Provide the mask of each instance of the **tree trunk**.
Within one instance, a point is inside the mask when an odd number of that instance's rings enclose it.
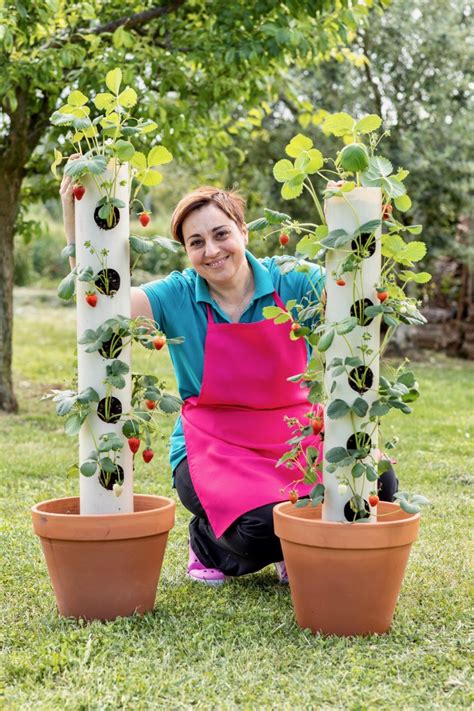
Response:
[[[17,411],[17,404],[13,389],[12,372],[12,340],[13,318],[13,287],[14,229],[21,184],[21,173],[7,175],[3,170],[2,181],[0,185],[0,204],[1,244],[0,275],[0,405],[0,409],[9,412]]]
[[[14,394],[12,372],[13,299],[14,245],[15,223],[19,207],[21,187],[26,165],[32,153],[39,141],[48,123],[47,99],[35,110],[29,105],[27,93],[17,90],[17,108],[10,116],[10,131],[4,142],[3,148],[0,152],[0,315],[0,411],[13,412],[17,410],[17,402]]]

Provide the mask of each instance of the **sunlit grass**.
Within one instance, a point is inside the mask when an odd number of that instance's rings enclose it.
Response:
[[[154,612],[143,617],[87,625],[59,618],[39,543],[32,530],[29,507],[42,499],[78,494],[77,478],[66,479],[65,472],[75,456],[75,441],[66,437],[50,403],[38,400],[50,387],[64,387],[73,370],[75,335],[74,309],[39,303],[38,298],[17,300],[15,332],[15,381],[21,409],[17,416],[0,418],[0,475],[2,479],[4,535],[4,671],[7,709],[149,709],[153,708],[284,709],[467,708],[471,704],[468,657],[469,608],[466,533],[470,522],[469,489],[472,479],[473,403],[474,364],[435,356],[414,364],[422,392],[413,416],[390,415],[385,434],[400,436],[397,470],[403,488],[425,494],[434,504],[424,512],[419,541],[414,545],[391,633],[362,639],[323,638],[311,635],[295,626],[288,589],[278,585],[272,568],[231,582],[217,590],[195,586],[185,578],[188,513],[178,504],[176,526],[171,533]],[[135,491],[176,496],[170,485],[167,444],[173,418],[163,417],[162,440],[155,444],[156,455],[151,465],[138,462],[135,480]],[[171,392],[175,389],[168,354],[136,350],[134,369],[154,371],[168,381]]]

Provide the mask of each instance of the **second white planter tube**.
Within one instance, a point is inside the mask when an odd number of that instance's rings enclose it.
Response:
[[[345,285],[337,285],[335,276],[342,263],[352,251],[351,242],[338,249],[329,251],[326,262],[327,276],[326,286],[327,298],[325,317],[328,324],[339,322],[352,315],[357,315],[357,304],[377,304],[376,287],[379,283],[381,267],[381,228],[375,231],[376,237],[372,254],[363,260],[357,272],[347,272],[342,275]],[[366,384],[368,389],[360,392],[352,387],[346,372],[334,378],[333,369],[326,370],[326,391],[329,396],[327,405],[339,398],[351,405],[357,397],[361,397],[370,405],[377,397],[379,375],[380,315],[366,325],[359,325],[352,331],[344,335],[335,335],[332,344],[326,352],[326,366],[335,358],[359,357],[370,370]],[[381,220],[382,200],[380,188],[366,188],[358,187],[340,197],[335,196],[326,200],[325,211],[329,231],[342,229],[351,234],[370,220]],[[369,493],[376,486],[376,482],[368,482],[364,476],[353,480],[350,467],[339,468],[333,473],[327,471],[327,460],[323,461],[323,475],[325,487],[325,497],[323,507],[323,521],[349,521],[344,510],[353,494],[349,488],[343,495],[339,490],[340,479],[344,477],[351,482],[357,494],[367,501]],[[368,421],[368,414],[363,419],[351,413],[337,419],[331,419],[325,414],[325,453],[336,447],[347,448],[354,431],[370,435],[372,452],[377,448],[378,440],[377,428],[371,423],[363,430],[362,425]],[[375,520],[374,509],[371,509],[370,521]],[[371,352],[364,352],[365,345]],[[347,371],[350,375],[350,366]]]

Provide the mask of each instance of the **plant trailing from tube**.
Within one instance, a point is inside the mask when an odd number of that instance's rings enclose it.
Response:
[[[314,351],[306,370],[292,379],[297,383],[309,388],[310,403],[324,403],[327,421],[350,417],[353,431],[347,446],[325,450],[326,472],[345,471],[339,478],[339,495],[347,496],[356,521],[368,521],[366,503],[360,495],[359,481],[363,479],[371,483],[370,500],[377,501],[377,480],[388,466],[389,451],[395,446],[393,439],[375,451],[372,446],[372,434],[380,429],[381,419],[394,408],[407,415],[412,411],[410,405],[419,395],[418,384],[406,361],[396,371],[387,367],[377,383],[373,382],[372,366],[384,351],[391,337],[400,325],[422,325],[426,322],[418,307],[420,302],[406,290],[408,284],[425,284],[431,279],[430,274],[415,269],[426,253],[425,243],[410,238],[421,233],[422,226],[406,224],[396,215],[410,210],[411,204],[404,182],[409,173],[401,167],[395,171],[391,162],[379,153],[379,143],[388,133],[381,131],[382,120],[377,115],[368,115],[358,121],[345,112],[326,116],[321,128],[325,133],[341,138],[345,144],[335,157],[326,157],[314,146],[311,138],[300,134],[291,139],[285,149],[287,156],[275,164],[273,173],[276,181],[282,184],[281,195],[284,200],[295,200],[305,191],[310,194],[315,208],[315,222],[301,222],[284,213],[266,209],[263,216],[248,224],[249,231],[265,232],[265,238],[282,232],[298,238],[295,254],[279,257],[279,270],[284,274],[290,271],[309,272],[309,262],[323,263],[329,252],[337,250],[341,257],[334,272],[326,274],[342,291],[352,285],[350,315],[338,321],[327,321],[316,286],[312,284],[314,297],[299,304],[293,301],[287,304],[288,313],[278,307],[271,306],[264,309],[264,315],[278,324],[293,317],[296,325],[289,338],[305,338]],[[361,224],[348,198],[353,190],[362,187],[380,188],[382,195],[382,210],[379,217]],[[348,230],[341,228],[329,230],[322,201],[333,197],[340,198],[355,216],[356,229]],[[382,266],[378,283],[373,284],[373,299],[362,299],[363,262],[372,256],[381,229]],[[293,429],[293,436],[289,441],[291,448],[279,462],[293,466],[300,453],[300,442],[311,430],[312,413],[308,413],[308,421],[304,423],[287,422]],[[347,336],[358,327],[363,329],[375,319],[383,323],[385,331],[381,346],[374,348],[371,333],[364,331],[356,348],[352,347]],[[422,496],[400,492],[396,498],[402,510],[414,514],[428,501]],[[327,359],[327,353],[336,338],[345,339],[349,354],[345,357]],[[296,506],[319,503],[324,497],[324,487],[319,479],[309,499],[298,499]],[[354,393],[350,401],[334,396],[333,392],[340,378],[345,378]],[[317,480],[317,464],[311,461],[313,481]],[[323,190],[319,193],[313,178],[323,181]],[[372,396],[371,404],[363,398],[367,392]],[[330,391],[326,391],[325,381],[331,382]],[[306,470],[303,481],[311,481]]]
[[[125,207],[125,203],[116,196],[117,178],[120,165],[126,163],[130,165],[129,182],[134,181],[134,188],[131,194],[131,205],[136,200],[144,212],[143,204],[136,197],[142,186],[156,186],[162,182],[163,176],[156,168],[171,161],[172,155],[165,146],[155,145],[146,155],[134,145],[134,141],[159,128],[153,120],[133,118],[132,112],[138,101],[137,92],[130,86],[122,87],[122,72],[119,67],[106,73],[105,82],[107,90],[90,98],[78,90],[70,92],[64,104],[52,114],[51,121],[54,125],[69,128],[65,141],[71,144],[72,152],[80,156],[66,164],[65,171],[76,182],[75,199],[83,199],[84,187],[81,183],[85,176],[91,176],[100,196],[97,205],[97,219],[103,221],[104,228],[112,229],[117,221],[118,209]],[[57,167],[68,158],[55,148],[52,170],[57,178]],[[114,167],[111,180],[101,179],[110,164]],[[82,189],[77,192],[78,185]]]
[[[125,480],[134,467],[129,454],[135,455],[143,442],[145,446],[142,455],[146,463],[153,458],[152,438],[159,434],[159,417],[180,411],[181,398],[166,392],[166,384],[153,375],[131,372],[129,346],[135,342],[152,352],[180,344],[184,338],[166,338],[154,321],[144,317],[133,318],[120,314],[120,307],[129,313],[130,295],[124,288],[140,256],[156,248],[176,250],[176,243],[157,235],[145,238],[129,234],[123,223],[119,225],[120,212],[136,201],[141,209],[143,227],[149,215],[137,197],[138,191],[161,184],[163,177],[155,168],[172,160],[171,154],[163,145],[156,145],[146,154],[139,150],[138,140],[158,128],[154,121],[133,118],[131,113],[139,98],[131,86],[122,87],[122,71],[117,68],[107,73],[105,81],[108,91],[97,94],[90,100],[79,90],[70,91],[65,103],[50,118],[54,125],[67,128],[66,141],[70,143],[74,159],[67,162],[64,170],[74,181],[73,196],[82,203],[76,209],[87,220],[94,216],[95,225],[88,229],[77,229],[77,245],[69,245],[61,252],[64,258],[74,258],[80,253],[83,264],[76,264],[58,286],[58,296],[64,300],[73,299],[78,290],[91,310],[84,311],[84,300],[78,301],[78,323],[84,325],[78,336],[79,354],[79,382],[81,381],[80,358],[87,358],[87,366],[82,372],[83,381],[91,380],[94,386],[63,390],[54,390],[44,397],[55,402],[57,414],[64,418],[65,432],[71,436],[79,435],[80,463],[72,466],[70,470],[90,479],[96,476],[101,486],[118,497],[132,489]],[[68,157],[55,149],[52,171],[57,177],[57,168]],[[113,240],[101,231],[115,228]],[[89,205],[87,197],[88,190],[94,196]],[[113,507],[122,505],[112,498]],[[87,442],[86,450],[80,442]]]

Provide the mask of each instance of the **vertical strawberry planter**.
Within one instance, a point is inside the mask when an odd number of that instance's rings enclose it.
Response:
[[[125,208],[114,210],[114,221],[110,227],[99,215],[98,203],[100,195],[91,178],[84,180],[85,195],[76,205],[76,259],[83,269],[93,275],[93,281],[76,281],[77,309],[77,332],[79,341],[87,329],[95,330],[108,319],[113,319],[119,316],[130,318],[130,277],[128,164],[110,165],[100,180],[117,182],[116,198],[125,204]],[[89,453],[97,449],[97,437],[113,434],[120,438],[122,434],[121,414],[131,411],[131,344],[123,345],[123,340],[118,338],[100,351],[87,352],[87,345],[78,344],[78,391],[92,388],[99,396],[93,426],[82,426],[79,435],[79,460],[82,467],[88,459]],[[81,514],[93,514],[133,512],[133,457],[129,447],[122,447],[118,452],[114,466],[108,471],[99,465],[95,476],[80,476]],[[86,299],[88,292],[97,297],[96,307],[91,307]],[[121,388],[113,387],[112,368],[116,372]],[[114,485],[121,486],[120,497],[113,494]],[[101,256],[106,249],[107,255]],[[100,264],[97,255],[101,255]]]
[[[326,407],[325,427],[325,452],[331,451],[376,449],[378,444],[378,426],[369,420],[369,407],[376,398],[379,381],[380,316],[369,318],[365,316],[366,309],[377,302],[375,286],[380,281],[381,263],[381,231],[382,191],[376,187],[356,187],[344,196],[335,196],[327,200],[325,208],[328,231],[355,235],[353,240],[342,249],[329,250],[326,256],[326,287],[327,299],[325,320],[330,323],[351,323],[348,319],[356,319],[357,325],[346,333],[336,333],[326,352],[326,363],[349,363],[344,373],[335,376],[336,368],[325,369],[326,391],[331,395]],[[368,511],[373,521],[374,515],[368,501],[373,485],[365,475],[353,480],[353,488],[341,495],[339,487],[341,476],[351,477],[352,461],[335,473],[329,470],[327,457],[322,461],[325,489],[322,517],[325,521],[353,520],[353,511],[350,506],[350,498],[359,497],[356,503]],[[347,247],[362,258],[359,269],[346,273],[342,271],[348,251]],[[327,416],[338,407],[341,414],[335,421]],[[365,343],[370,343],[371,355],[364,356]],[[360,406],[359,413],[354,412],[354,402]],[[345,276],[338,279],[333,276],[341,273]],[[366,515],[362,509],[358,515]]]
[[[107,92],[92,99],[96,109],[103,112],[92,122],[86,96],[78,91],[71,92],[65,105],[52,115],[52,123],[67,126],[79,157],[66,165],[65,172],[75,180],[75,244],[66,248],[64,255],[75,258],[76,264],[57,290],[62,299],[77,298],[78,390],[55,391],[49,396],[56,404],[57,413],[65,418],[66,434],[79,437],[79,461],[74,466],[80,475],[80,497],[54,499],[36,504],[32,509],[34,531],[40,537],[60,614],[79,618],[107,620],[152,610],[169,532],[174,523],[175,503],[169,498],[151,495],[133,495],[134,455],[144,442],[143,458],[147,463],[153,456],[150,439],[157,427],[155,411],[172,412],[179,407],[179,399],[160,391],[155,376],[137,375],[132,386],[131,345],[133,340],[150,349],[158,334],[155,324],[140,318],[131,320],[130,289],[130,246],[140,254],[154,247],[153,241],[130,235],[129,223],[131,179],[135,177],[138,187],[157,184],[161,178],[153,167],[171,160],[171,154],[162,146],[153,147],[147,157],[135,149],[128,136],[147,132],[155,126],[152,122],[134,120],[128,125],[129,109],[136,104],[136,93],[129,86],[121,91],[122,73],[118,68],[106,75]],[[145,398],[154,403],[153,415],[143,405]],[[63,160],[61,153],[56,150],[54,168]]]
[[[390,161],[375,153],[379,140],[375,134],[382,122],[377,116],[368,116],[358,121],[343,113],[327,117],[324,129],[337,136],[349,136],[354,140],[340,151],[334,159],[323,157],[308,137],[297,135],[285,150],[296,161],[280,160],[273,171],[277,180],[283,183],[282,197],[294,200],[305,188],[311,193],[320,222],[303,224],[282,213],[270,213],[255,223],[254,230],[277,223],[300,237],[295,257],[283,257],[281,268],[305,270],[304,258],[326,263],[326,304],[296,304],[300,328],[296,335],[305,337],[316,351],[300,381],[310,387],[310,400],[324,403],[324,456],[322,464],[323,483],[317,483],[308,499],[279,504],[274,509],[275,531],[281,540],[297,622],[302,627],[327,634],[358,635],[386,632],[390,628],[411,547],[418,535],[421,505],[429,502],[422,496],[399,492],[395,503],[378,500],[377,480],[388,467],[383,451],[393,448],[395,441],[384,442],[381,432],[381,418],[394,408],[408,415],[412,411],[408,404],[418,397],[418,386],[413,375],[401,365],[392,381],[381,374],[380,357],[387,342],[400,323],[421,324],[425,321],[403,289],[409,281],[426,282],[430,275],[406,270],[425,255],[422,242],[405,242],[400,234],[410,230],[392,216],[392,199],[397,210],[404,211],[411,205],[404,184],[405,170],[393,175]],[[301,424],[293,429],[289,462],[309,427]],[[316,173],[327,181],[323,205],[308,175]],[[316,481],[320,471],[310,460],[304,479]],[[319,320],[308,322],[310,309],[319,309]],[[381,341],[381,322],[386,328]],[[413,225],[412,234],[422,229]],[[369,135],[368,146],[362,140]],[[327,177],[338,177],[337,183]]]

